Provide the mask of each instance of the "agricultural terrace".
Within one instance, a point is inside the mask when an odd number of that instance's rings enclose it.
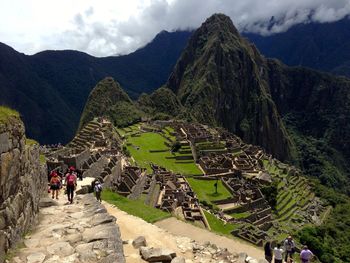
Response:
[[[171,144],[176,140],[174,136],[170,134],[174,131],[168,127],[164,128],[161,133],[159,132],[141,132],[137,124],[129,127],[121,129],[118,129],[119,134],[125,137],[126,141],[125,145],[138,166],[147,168],[148,172],[152,172],[150,165],[152,163],[159,165],[171,171],[185,175],[201,175],[202,173],[195,163],[189,146],[182,146],[178,152],[171,153]]]

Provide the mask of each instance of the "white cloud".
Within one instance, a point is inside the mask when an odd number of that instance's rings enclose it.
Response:
[[[192,29],[197,27],[208,17],[214,13],[224,13],[230,16],[239,30],[269,34],[284,31],[296,23],[315,21],[322,22],[336,21],[350,14],[350,0],[206,0],[130,0],[126,1],[118,0],[53,0],[49,1],[45,0],[0,0],[0,41],[10,45],[21,52],[32,54],[45,49],[74,49],[98,56],[103,56],[128,53],[146,44],[161,30]]]

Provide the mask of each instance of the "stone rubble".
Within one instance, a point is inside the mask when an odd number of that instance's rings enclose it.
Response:
[[[178,255],[174,252],[165,248],[157,248],[142,246],[139,248],[140,254],[145,261],[150,262],[160,262],[183,263],[258,263],[262,263],[267,262],[263,259],[257,260],[249,256],[245,253],[235,254],[231,253],[225,248],[220,248],[215,245],[208,242],[203,243],[205,244],[200,244],[189,238],[185,237],[177,237],[177,246],[181,251],[182,255]],[[146,241],[142,235],[133,241],[133,244],[138,243],[141,239],[145,244]]]
[[[92,194],[85,195],[76,197],[73,204],[69,204],[62,198],[56,202],[47,198],[41,200],[42,207],[39,216],[41,219],[38,226],[30,235],[25,237],[24,244],[25,247],[19,250],[16,257],[12,258],[8,263],[61,263],[65,262],[80,263],[97,262],[102,263],[113,262],[124,263],[125,261],[119,228],[115,223],[116,219],[108,214],[103,206],[98,202]]]

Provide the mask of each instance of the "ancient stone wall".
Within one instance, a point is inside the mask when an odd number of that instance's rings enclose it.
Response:
[[[46,189],[47,185],[47,176],[46,167],[40,165],[39,151],[39,147],[35,145],[30,146],[26,145],[26,140],[24,132],[24,126],[21,120],[15,117],[11,117],[0,124],[0,217],[0,262],[4,261],[6,251],[15,245],[18,240],[20,240],[24,233],[30,229],[34,222],[39,209],[38,205],[40,198]]]

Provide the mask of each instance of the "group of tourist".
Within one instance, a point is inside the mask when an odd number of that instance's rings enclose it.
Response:
[[[58,197],[59,191],[63,188],[64,184],[66,186],[65,191],[67,195],[69,203],[73,203],[74,194],[77,184],[77,178],[81,178],[79,179],[82,180],[82,174],[77,171],[72,165],[65,174],[62,173],[58,170],[52,170],[49,174],[49,191],[52,195],[52,199],[56,198],[58,201]],[[96,199],[101,202],[102,185],[98,179],[93,182],[93,189],[95,193]]]
[[[49,177],[49,183],[50,187],[48,191],[52,193],[52,199],[56,198],[57,200],[60,189],[61,190],[65,184],[66,188],[66,192],[68,197],[68,201],[73,204],[74,193],[77,183],[77,174],[74,167],[73,166],[69,167],[69,168],[65,174],[60,173],[58,170],[54,170],[50,172]]]
[[[278,242],[274,248],[273,249],[271,242],[266,242],[265,246],[264,247],[265,258],[269,263],[273,262],[272,261],[274,257],[274,263],[281,263],[285,262],[288,263],[292,263],[294,262],[293,258],[296,251],[295,247],[296,249],[295,243],[292,237],[293,236],[289,236],[283,241],[283,246],[279,243]],[[307,246],[304,246],[299,255],[301,263],[310,263],[313,257],[314,257],[313,253],[309,250]]]

